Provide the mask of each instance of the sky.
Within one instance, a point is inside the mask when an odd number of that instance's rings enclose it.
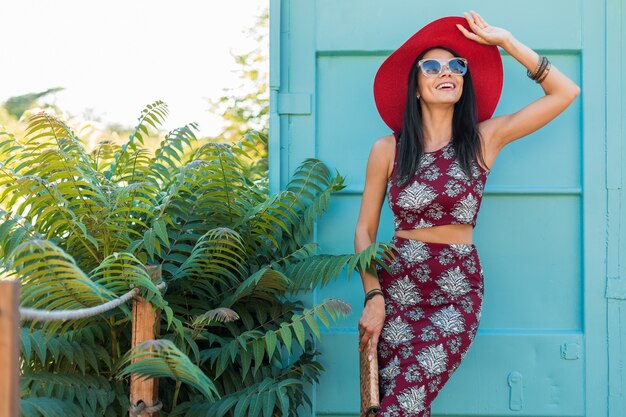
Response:
[[[245,31],[268,4],[269,0],[109,0],[105,1],[55,0],[3,0],[2,5],[3,21],[0,30],[3,45],[0,54],[0,102],[17,95],[42,91],[52,87],[64,87],[64,91],[55,94],[53,103],[73,114],[93,114],[105,122],[134,125],[144,106],[159,99],[168,103],[170,113],[165,128],[171,129],[193,121],[199,124],[201,134],[216,135],[221,127],[221,120],[208,112],[207,97],[218,98],[225,88],[234,88],[240,84],[234,72],[235,64],[231,53],[246,52],[254,48],[254,41],[246,38]]]

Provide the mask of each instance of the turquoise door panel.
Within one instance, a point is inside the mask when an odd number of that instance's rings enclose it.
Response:
[[[626,350],[626,261],[626,225],[619,227],[626,212],[622,181],[626,176],[626,147],[623,143],[626,103],[622,93],[626,84],[626,60],[620,54],[626,44],[626,6],[623,1],[532,1],[519,2],[481,1],[470,3],[489,23],[509,29],[519,40],[548,58],[560,70],[582,87],[582,95],[549,125],[504,147],[492,167],[473,237],[485,272],[485,296],[481,325],[471,351],[432,405],[434,416],[624,416],[626,380],[621,366]],[[374,75],[385,58],[421,26],[443,15],[460,15],[471,6],[462,1],[436,2],[353,0],[270,0],[271,59],[270,82],[270,181],[274,191],[280,190],[302,159],[315,156],[347,177],[348,187],[332,197],[329,210],[318,223],[313,237],[325,253],[353,253],[353,242],[368,155],[375,139],[391,133],[376,111],[372,89]],[[325,370],[319,383],[311,389],[314,416],[357,416],[359,405],[357,326],[362,310],[363,292],[360,277],[355,272],[349,281],[345,271],[335,283],[315,291],[305,302],[314,303],[335,296],[352,304],[353,314],[324,332],[319,346]],[[526,69],[502,50],[505,75],[502,96],[494,116],[512,113],[544,95],[542,89],[526,76]],[[385,199],[377,239],[388,242],[393,233],[392,216]],[[606,42],[611,42],[613,57],[605,56]],[[615,91],[606,85],[607,75]]]

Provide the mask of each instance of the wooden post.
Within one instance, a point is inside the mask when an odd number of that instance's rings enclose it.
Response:
[[[19,350],[20,330],[19,307],[19,282],[12,280],[0,280],[0,417],[17,417],[19,413]]]
[[[150,303],[140,297],[136,297],[133,302],[132,341],[132,348],[148,340],[152,340],[158,337],[160,331],[159,327],[160,311],[155,311]],[[141,401],[148,407],[155,405],[158,401],[158,379],[154,378],[148,379],[141,379],[135,375],[131,375],[130,396],[130,401],[131,405],[138,405]],[[149,265],[145,267],[153,282],[160,280],[162,271],[160,265]],[[146,417],[155,417],[159,415],[158,411],[152,412],[143,411],[137,416]]]

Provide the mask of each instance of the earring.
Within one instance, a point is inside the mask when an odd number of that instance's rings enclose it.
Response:
[[[420,95],[418,95],[420,94],[416,95],[416,98],[419,100],[420,99]]]

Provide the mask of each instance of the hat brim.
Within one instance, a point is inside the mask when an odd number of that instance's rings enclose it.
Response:
[[[429,47],[438,46],[444,46],[454,50],[468,61],[468,67],[471,72],[476,99],[478,123],[492,116],[500,98],[503,82],[503,73],[502,60],[497,46],[483,45],[467,38],[455,25],[461,23],[468,31],[472,32],[465,18],[456,16],[447,16],[431,22],[415,33],[388,57],[380,66],[375,76],[373,88],[376,107],[384,122],[395,132],[399,132],[402,128],[408,83],[408,75],[415,60],[420,53]]]

